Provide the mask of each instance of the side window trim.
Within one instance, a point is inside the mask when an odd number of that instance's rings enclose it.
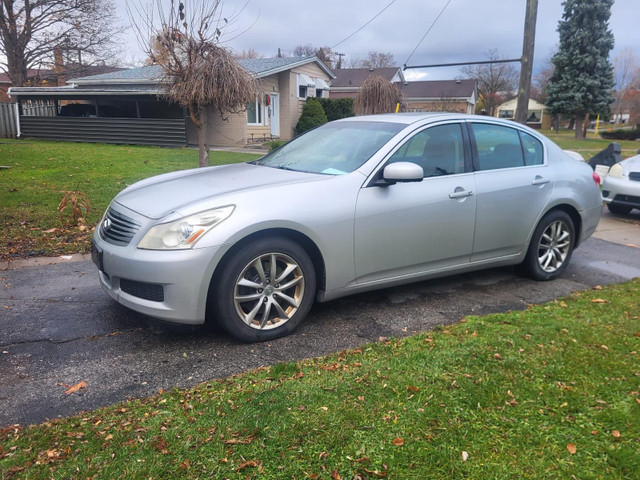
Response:
[[[505,128],[510,128],[517,131],[523,158],[523,166],[511,167],[509,168],[523,168],[539,166],[545,166],[548,164],[547,159],[547,148],[544,142],[539,139],[538,137],[515,126],[503,125],[495,123],[472,120],[465,120],[466,130],[468,137],[472,159],[473,172],[489,171],[491,170],[480,170],[479,165],[479,158],[477,146],[472,126],[473,123],[494,125],[501,126]],[[542,163],[534,165],[526,165],[524,146],[521,133],[526,133],[540,143],[542,147]]]

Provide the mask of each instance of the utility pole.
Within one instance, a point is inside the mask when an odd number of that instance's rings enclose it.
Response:
[[[346,56],[345,55],[344,53],[337,53],[336,51],[335,55],[339,57],[338,58],[337,69],[341,69],[342,67],[342,57]]]
[[[524,33],[522,58],[516,110],[514,120],[520,123],[526,124],[531,85],[535,40],[535,34],[538,4],[538,0],[527,0]]]

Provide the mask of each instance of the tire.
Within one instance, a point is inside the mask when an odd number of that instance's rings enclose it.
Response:
[[[613,214],[624,215],[630,213],[633,208],[633,207],[625,205],[622,205],[614,203],[607,203],[607,207],[609,211]]]
[[[308,313],[313,303],[316,289],[316,279],[314,266],[309,256],[301,246],[286,238],[273,237],[255,241],[244,246],[232,256],[223,268],[214,285],[214,311],[220,325],[231,335],[237,339],[246,342],[257,342],[266,341],[285,336],[294,331]],[[275,260],[277,274],[275,278],[271,274]]]
[[[575,228],[571,217],[564,211],[556,210],[548,213],[542,218],[535,230],[529,245],[526,257],[522,265],[523,269],[527,275],[536,280],[543,281],[553,280],[559,276],[568,265],[575,245]]]

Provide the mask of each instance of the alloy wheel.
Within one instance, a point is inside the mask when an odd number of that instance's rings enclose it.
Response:
[[[571,232],[567,224],[560,220],[556,220],[547,226],[540,239],[538,247],[538,262],[541,269],[548,273],[552,273],[561,268],[570,252],[571,246]]]
[[[302,269],[298,263],[291,257],[282,253],[273,252],[260,255],[245,266],[235,283],[234,294],[234,307],[241,320],[249,327],[259,330],[270,330],[281,326],[285,323],[296,313],[302,302],[305,289],[305,281]]]

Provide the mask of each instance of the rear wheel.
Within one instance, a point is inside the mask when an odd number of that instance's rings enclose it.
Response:
[[[633,207],[625,205],[622,205],[614,203],[607,203],[607,207],[610,212],[614,214],[617,214],[622,215],[630,213]]]
[[[536,228],[532,237],[525,260],[522,265],[526,273],[534,279],[543,281],[555,279],[563,272],[570,260],[575,243],[575,228],[571,218],[565,211],[553,211],[544,216]]]
[[[215,309],[220,325],[237,339],[248,342],[265,341],[287,335],[297,327],[307,314],[313,302],[316,286],[315,272],[313,263],[304,249],[294,242],[284,238],[266,238],[246,245],[226,264],[215,286]]]

